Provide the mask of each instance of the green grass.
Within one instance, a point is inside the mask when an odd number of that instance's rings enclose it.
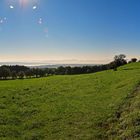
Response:
[[[140,63],[134,63],[119,68],[118,71],[114,71],[110,70],[93,74],[78,75],[72,76],[50,76],[52,77],[34,79],[26,80],[0,81],[0,140],[43,140],[41,139],[50,140],[60,140],[58,139],[64,140],[68,139],[72,140],[99,139],[104,139],[103,136],[111,133],[109,129],[103,126],[105,121],[112,118],[120,105],[133,90],[136,86],[140,80]],[[130,132],[124,132],[117,134],[119,139],[121,137],[118,135],[125,135]],[[112,126],[116,123],[119,129],[120,122],[118,121],[111,124]],[[112,128],[116,131],[115,127]]]
[[[107,132],[108,134],[108,139],[112,139],[117,140],[119,139],[124,140],[139,140],[140,138],[140,86],[136,91],[134,96],[128,98],[126,102],[121,106],[120,111],[121,111],[120,116],[119,118],[112,117],[113,121],[110,121],[109,124],[110,126]]]

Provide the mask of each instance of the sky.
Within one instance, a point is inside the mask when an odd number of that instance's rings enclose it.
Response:
[[[121,54],[126,54],[128,59],[135,57],[139,58],[140,52],[140,0],[0,0],[0,62],[33,62],[56,63],[95,63],[93,64],[107,63],[113,60],[114,55]]]

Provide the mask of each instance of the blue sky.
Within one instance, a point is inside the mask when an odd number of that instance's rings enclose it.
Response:
[[[112,60],[115,54],[124,53],[129,57],[127,58],[135,57],[139,58],[140,46],[140,0],[1,0],[0,3],[0,61],[24,61],[28,62],[35,61],[39,61],[61,63],[106,63]],[[22,1],[27,3],[20,5]]]

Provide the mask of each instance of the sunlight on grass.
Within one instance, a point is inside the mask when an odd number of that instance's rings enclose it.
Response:
[[[111,70],[97,73],[93,74],[77,75],[73,76],[55,76],[44,78],[25,80],[0,81],[0,138],[7,139],[62,139],[89,139],[100,138],[107,132],[101,126],[104,121],[113,115],[117,109],[119,105],[123,100],[133,89],[136,85],[140,79],[140,74],[139,69],[127,70],[123,69],[128,67],[126,66],[115,72]],[[140,64],[135,63],[136,67]]]

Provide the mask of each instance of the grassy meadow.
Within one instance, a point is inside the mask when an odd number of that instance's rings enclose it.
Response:
[[[139,110],[140,108],[140,93],[139,89],[135,90],[140,80],[140,63],[132,63],[119,68],[118,71],[109,70],[92,74],[59,76],[49,76],[51,77],[33,79],[19,80],[0,81],[0,140],[60,140],[64,140],[68,139],[73,140],[115,139],[119,139],[124,138],[131,139],[140,136],[134,131],[139,131],[140,119],[137,115],[140,116]],[[119,116],[119,119],[115,120],[115,113],[119,110],[121,110],[121,116]],[[133,98],[128,98],[133,92],[137,92]]]

